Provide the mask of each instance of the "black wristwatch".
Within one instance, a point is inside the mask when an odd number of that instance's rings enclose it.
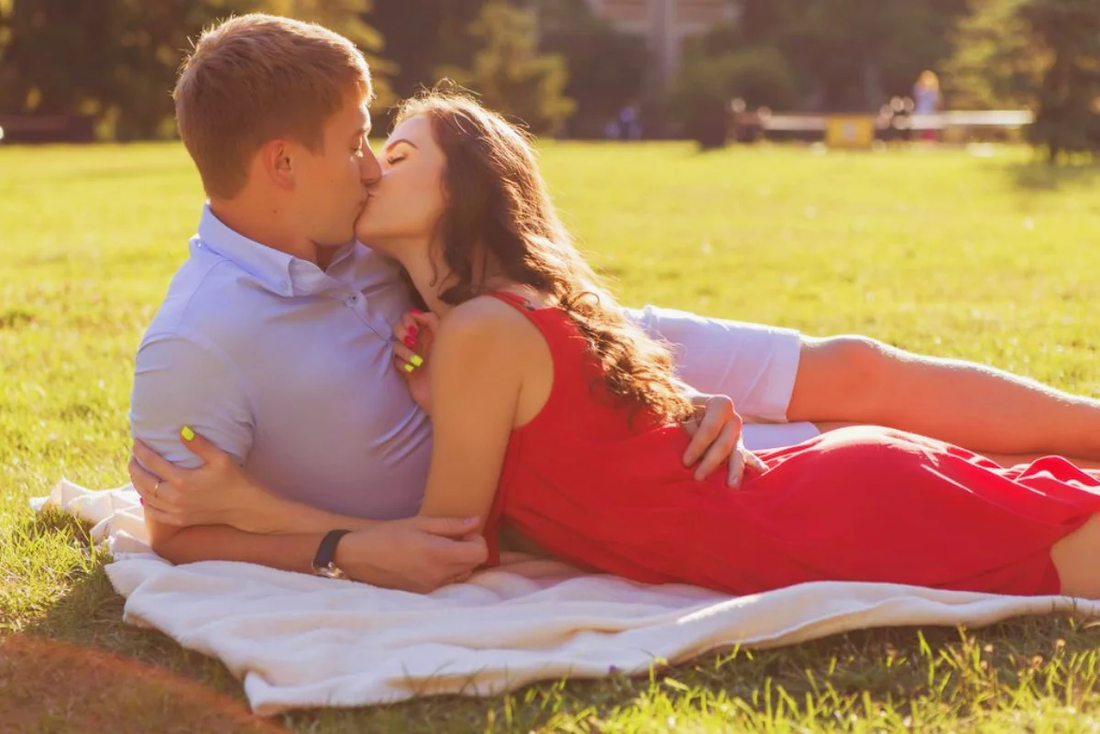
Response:
[[[343,570],[336,566],[334,559],[338,543],[351,530],[341,529],[328,531],[320,543],[312,563],[313,574],[329,578],[340,579],[348,578]]]

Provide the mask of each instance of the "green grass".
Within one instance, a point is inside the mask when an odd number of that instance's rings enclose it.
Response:
[[[680,144],[629,146],[547,144],[543,164],[566,219],[598,266],[616,279],[625,303],[650,302],[725,317],[793,326],[811,334],[863,333],[902,347],[985,362],[1089,395],[1100,395],[1100,370],[1095,368],[1100,280],[1100,176],[1094,168],[1055,174],[1012,149],[984,159],[953,151],[817,155],[795,148],[736,149],[703,156]],[[240,686],[220,664],[180,649],[160,634],[124,626],[120,601],[104,578],[102,552],[88,548],[81,526],[62,517],[33,518],[25,498],[43,494],[62,475],[94,488],[123,484],[129,447],[127,413],[133,354],[194,229],[202,202],[198,182],[181,147],[172,144],[121,147],[0,149],[0,642],[27,639],[62,641],[154,665],[184,690],[194,679],[240,708]],[[1100,726],[1098,632],[1061,618],[1024,619],[982,630],[907,629],[853,633],[790,648],[712,656],[639,680],[544,684],[488,700],[441,698],[351,712],[301,712],[275,721],[298,731],[472,731],[585,730],[628,731],[737,729],[945,730],[1066,731]],[[74,683],[42,698],[0,684],[0,732],[5,730],[5,706],[37,711],[34,730],[83,731],[93,701]],[[142,704],[117,698],[114,718],[135,731],[187,730],[189,718],[165,703],[159,688]],[[54,669],[32,655],[17,668],[23,683]],[[0,645],[0,683],[10,654]]]

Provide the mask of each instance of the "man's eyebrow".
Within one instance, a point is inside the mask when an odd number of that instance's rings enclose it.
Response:
[[[400,143],[404,143],[414,148],[415,149],[419,149],[416,145],[407,139],[403,138],[399,138],[394,140],[387,143],[384,150],[388,150]]]

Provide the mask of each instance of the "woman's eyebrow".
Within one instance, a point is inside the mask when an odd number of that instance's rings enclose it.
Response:
[[[385,145],[384,152],[390,149],[400,143],[404,143],[416,149],[417,149],[417,146],[407,139],[403,138],[399,138],[389,142]]]

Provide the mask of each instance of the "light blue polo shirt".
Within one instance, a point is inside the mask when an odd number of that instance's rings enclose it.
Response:
[[[395,264],[357,243],[339,251],[328,270],[252,241],[225,226],[206,206],[188,258],[173,279],[164,302],[143,339],[137,357],[130,418],[133,434],[172,462],[191,468],[201,463],[181,445],[177,431],[187,424],[230,453],[269,488],[291,499],[342,514],[388,519],[415,515],[422,496],[430,458],[430,422],[417,407],[392,364],[392,326],[412,304]]]

